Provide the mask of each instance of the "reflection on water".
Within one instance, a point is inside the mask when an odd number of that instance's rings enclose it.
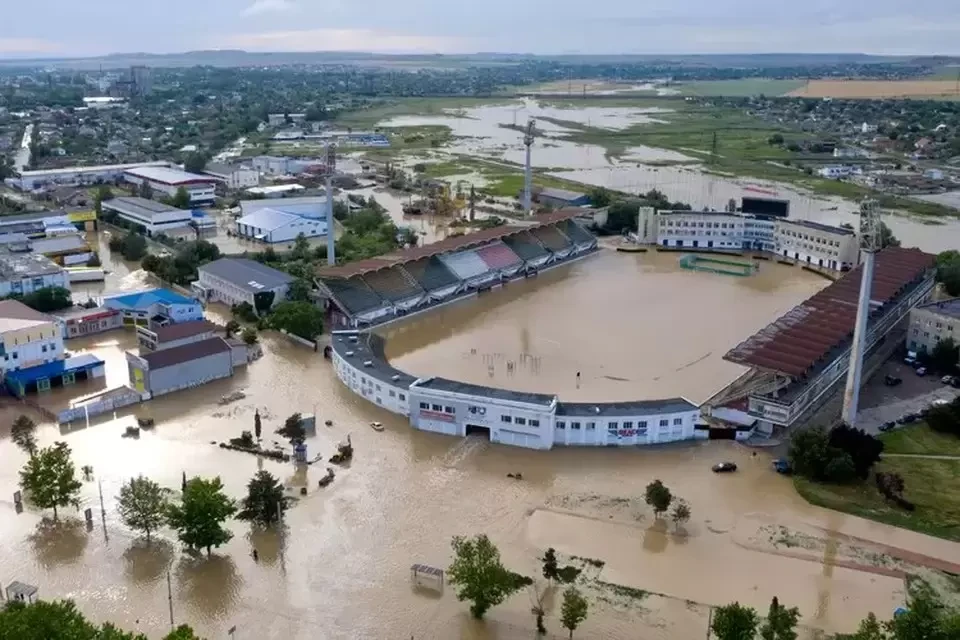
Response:
[[[76,563],[83,555],[88,543],[88,534],[84,520],[71,517],[65,517],[61,515],[59,519],[42,518],[35,530],[28,538],[36,561],[45,569],[50,569],[62,565]]]
[[[123,553],[126,575],[131,582],[138,584],[151,584],[164,578],[171,565],[176,552],[174,544],[166,540],[153,538],[149,543],[144,539],[136,539]]]
[[[189,617],[204,620],[214,620],[219,619],[232,609],[238,599],[243,580],[238,573],[232,557],[215,554],[207,556],[198,553],[195,557],[182,556],[176,568],[176,575],[179,589],[178,593],[180,601],[186,604],[190,611]]]

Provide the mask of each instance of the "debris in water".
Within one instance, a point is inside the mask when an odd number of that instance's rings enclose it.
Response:
[[[226,405],[246,398],[246,394],[242,391],[238,390],[226,395],[222,396],[218,403],[221,405]]]

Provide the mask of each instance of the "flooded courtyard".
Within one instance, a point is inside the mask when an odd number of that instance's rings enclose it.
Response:
[[[813,629],[848,631],[870,610],[885,618],[905,599],[899,549],[960,563],[960,546],[812,507],[796,496],[790,481],[770,470],[769,458],[732,443],[706,442],[665,448],[531,451],[413,431],[405,420],[372,406],[341,385],[322,356],[269,332],[263,336],[265,356],[232,378],[168,396],[90,423],[42,424],[38,434],[42,446],[63,439],[73,449],[76,466],[93,465],[94,478],[84,483],[81,506],[95,512],[90,531],[70,508],[56,524],[31,508],[17,516],[12,498],[25,457],[9,440],[9,424],[25,408],[8,404],[0,416],[0,578],[37,584],[42,598],[72,597],[88,615],[157,637],[169,629],[168,573],[174,621],[191,623],[204,637],[221,638],[235,624],[237,638],[320,639],[394,638],[519,640],[532,637],[531,594],[520,592],[476,623],[448,586],[442,597],[411,590],[410,564],[449,565],[451,536],[487,533],[498,545],[509,568],[538,577],[538,556],[549,546],[583,569],[582,586],[592,605],[579,637],[657,640],[704,637],[711,607],[738,600],[764,610],[773,595],[801,608],[806,635]],[[680,271],[674,254],[604,254],[430,315],[390,338],[398,363],[419,370],[433,357],[437,374],[487,376],[480,353],[539,354],[540,375],[517,373],[513,382],[551,386],[562,395],[629,397],[684,393],[698,399],[737,373],[719,358],[730,345],[825,284],[817,275],[766,263],[754,278],[732,278]],[[141,472],[178,493],[182,474],[221,477],[230,496],[241,498],[248,480],[259,468],[273,472],[298,499],[281,534],[233,521],[234,539],[209,557],[187,554],[167,530],[148,545],[120,523],[115,498],[123,481]],[[265,442],[295,410],[333,422],[308,439],[309,456],[333,454],[337,443],[351,436],[357,455],[328,488],[316,488],[325,467],[295,467],[214,446],[251,428],[256,409],[263,415]],[[681,532],[654,516],[642,501],[643,486],[657,477],[692,506],[693,517]],[[112,387],[126,380],[122,349],[133,347],[133,335],[120,331],[69,342],[71,352],[93,351],[107,361],[107,384]],[[129,272],[107,255],[116,287],[145,283],[140,272]],[[548,590],[545,601],[552,638],[560,638],[559,594]],[[138,439],[120,438],[137,417],[153,417],[158,426]],[[82,386],[35,398],[45,405],[63,403],[92,389]],[[709,467],[721,459],[739,464],[739,473],[717,477]],[[570,372],[581,366],[585,384],[577,391]],[[247,397],[224,405],[220,398],[238,389]],[[387,427],[381,434],[366,426],[375,419]],[[506,477],[522,471],[523,482]]]
[[[688,271],[678,265],[683,253],[619,253],[604,249],[600,254],[541,274],[537,278],[512,282],[505,287],[382,330],[387,337],[387,355],[395,366],[417,376],[433,375],[520,391],[555,393],[567,401],[618,401],[682,396],[700,404],[747,369],[721,359],[729,349],[830,283],[825,278],[798,268],[761,260],[759,272],[750,277],[736,277]]]

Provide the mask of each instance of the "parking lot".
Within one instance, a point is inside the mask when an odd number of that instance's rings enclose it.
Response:
[[[909,413],[918,413],[929,406],[935,400],[940,399],[951,400],[960,394],[960,390],[941,383],[940,376],[934,375],[918,376],[913,368],[897,360],[893,360],[883,365],[863,389],[861,395],[860,412],[858,413],[857,426],[871,433],[876,433],[883,423],[896,420]],[[884,383],[887,375],[902,378],[902,383],[895,386],[889,386]]]

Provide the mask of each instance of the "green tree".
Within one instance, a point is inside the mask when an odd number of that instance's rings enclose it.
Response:
[[[204,153],[200,152],[195,152],[190,154],[185,158],[184,165],[184,171],[197,174],[201,173],[205,170],[208,159]]]
[[[691,510],[687,502],[681,499],[677,501],[671,514],[671,518],[673,521],[676,528],[678,529],[686,523],[691,518]]]
[[[899,239],[895,236],[890,228],[882,220],[880,223],[880,244],[881,248],[892,247],[897,247],[901,246]]]
[[[874,613],[870,613],[867,618],[861,622],[856,633],[849,635],[840,635],[836,636],[835,640],[888,640],[888,637],[884,631],[882,625],[877,619]]]
[[[929,588],[921,587],[915,591],[909,601],[906,612],[900,614],[884,624],[884,628],[890,635],[892,640],[955,640],[958,636],[950,634],[960,628],[960,615],[945,608],[943,604]]]
[[[180,625],[164,637],[163,640],[204,640],[197,635],[189,625]]]
[[[561,619],[563,627],[569,630],[569,638],[573,639],[573,633],[587,617],[588,611],[588,604],[586,600],[576,588],[571,586],[564,591],[561,609]]]
[[[64,442],[57,442],[52,446],[41,449],[29,459],[23,470],[20,471],[20,485],[26,493],[29,500],[38,507],[45,509],[53,508],[55,520],[58,516],[58,507],[73,506],[79,508],[79,495],[82,483],[76,479],[75,467],[72,461],[70,448]]]
[[[275,432],[288,439],[294,444],[298,444],[303,442],[306,436],[305,428],[304,428],[301,414],[299,412],[293,414],[286,419],[284,425]]]
[[[254,307],[257,313],[262,316],[268,313],[272,307],[276,296],[275,291],[265,291],[254,294]]]
[[[313,340],[323,332],[323,313],[319,308],[309,302],[299,302],[285,301],[278,304],[274,309],[270,317],[270,324],[274,329],[283,330],[308,340]]]
[[[546,580],[556,581],[559,575],[558,573],[559,569],[555,550],[552,548],[548,548],[545,553],[542,559],[542,574]]]
[[[147,253],[147,242],[143,235],[136,233],[129,233],[124,237],[121,252],[123,258],[130,261],[137,261],[142,259]]]
[[[0,640],[148,640],[146,636],[139,633],[122,631],[110,623],[98,626],[88,621],[71,600],[46,601],[40,600],[33,603],[10,602],[4,607],[0,608]],[[162,640],[201,640],[188,625],[182,625],[165,636]]]
[[[213,547],[218,547],[231,539],[233,534],[223,526],[224,522],[235,514],[237,509],[233,501],[223,493],[223,486],[219,477],[209,480],[197,477],[188,480],[180,504],[169,505],[167,517],[169,526],[177,531],[179,539],[191,549],[205,548],[209,556]]]
[[[589,195],[591,206],[595,208],[600,208],[608,206],[612,200],[612,196],[609,190],[603,187],[595,187],[589,191]]]
[[[767,617],[760,629],[761,640],[797,640],[796,628],[800,617],[799,609],[795,607],[787,608],[779,603],[778,598],[774,597],[771,602]]]
[[[171,206],[182,209],[186,209],[190,208],[191,200],[190,195],[186,188],[181,186],[177,190],[171,200]]]
[[[13,423],[11,429],[11,438],[16,446],[32,457],[36,454],[37,448],[37,442],[35,433],[36,429],[36,425],[27,415],[20,415]]]
[[[262,433],[262,422],[259,410],[255,410],[254,423],[254,435],[258,442],[260,441]]]
[[[490,608],[499,604],[522,586],[519,576],[505,568],[501,561],[499,551],[486,535],[481,534],[471,538],[457,536],[453,538],[452,543],[455,557],[447,572],[449,582],[457,587],[457,600],[471,602],[470,612],[475,618],[480,619]]]
[[[230,338],[232,335],[241,330],[241,326],[239,322],[232,320],[228,321],[225,327],[225,337]]]
[[[287,501],[284,495],[283,488],[279,481],[267,471],[261,470],[248,482],[248,495],[242,500],[241,509],[237,515],[238,519],[245,520],[267,526],[279,521],[287,507]]]
[[[668,510],[672,501],[673,497],[669,489],[658,479],[647,485],[645,492],[645,502],[652,507],[657,518]]]
[[[753,608],[741,606],[738,602],[728,605],[715,608],[711,629],[717,640],[754,640],[759,620],[756,612]]]
[[[960,350],[954,339],[949,337],[938,342],[930,354],[930,361],[933,367],[938,371],[952,374],[955,370],[960,359]]]
[[[145,180],[139,184],[138,189],[138,193],[139,197],[146,199],[152,199],[154,194],[153,189],[149,181]]]
[[[70,290],[62,287],[43,287],[21,297],[11,296],[11,298],[18,299],[30,308],[43,313],[48,313],[73,306]]]
[[[305,260],[309,258],[310,252],[310,244],[305,235],[301,232],[295,238],[293,247],[290,254],[290,258],[294,260]]]
[[[290,283],[286,296],[287,300],[301,302],[308,302],[310,298],[310,293],[312,289],[311,285],[306,280],[301,278],[297,278]]]
[[[258,335],[255,329],[248,327],[243,330],[241,334],[241,338],[245,344],[250,345],[256,344],[258,341]]]
[[[168,506],[167,493],[159,484],[141,475],[132,479],[122,486],[118,498],[118,509],[124,523],[134,530],[143,532],[149,542],[152,532],[160,528],[166,520]]]
[[[937,258],[937,270],[936,279],[943,287],[946,293],[951,296],[960,296],[960,253],[955,250],[940,253]]]
[[[827,465],[833,457],[829,443],[829,436],[824,427],[817,427],[796,431],[792,436],[788,452],[788,456],[794,472],[802,476],[817,480],[822,480],[824,476],[824,471]]]

